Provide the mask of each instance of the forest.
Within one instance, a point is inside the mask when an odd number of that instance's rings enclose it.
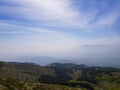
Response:
[[[45,66],[41,66],[37,64],[31,63],[27,63],[9,62],[2,62],[1,60],[0,65],[0,90],[120,90],[120,68],[108,67],[89,66],[82,64],[76,65],[78,64],[70,63],[53,63]]]

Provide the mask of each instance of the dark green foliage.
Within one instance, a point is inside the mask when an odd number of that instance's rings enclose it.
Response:
[[[56,82],[56,77],[48,75],[41,75],[39,79],[40,82],[42,83],[55,84]]]
[[[76,64],[72,63],[53,63],[48,65],[50,67],[65,69],[70,69],[76,66]]]
[[[0,61],[0,68],[4,67],[4,62]]]
[[[76,87],[85,88],[89,90],[94,90],[94,88],[90,83],[84,82],[76,82],[72,81],[74,82],[69,82],[68,85],[71,86]]]
[[[64,77],[61,75],[62,76],[58,75],[54,76],[46,75],[41,75],[39,79],[40,82],[42,83],[55,84],[63,84],[63,85],[67,83],[70,79],[69,80],[67,76],[67,79],[66,76]]]

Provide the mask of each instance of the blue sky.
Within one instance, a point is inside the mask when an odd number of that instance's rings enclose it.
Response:
[[[120,46],[119,48],[120,42],[120,7],[120,0],[0,0],[0,55],[1,57],[6,56],[12,56],[35,55],[49,55],[58,56],[85,57],[87,56],[95,58],[94,56],[98,57],[104,57],[106,58],[110,56],[115,58],[119,58]],[[103,55],[102,54],[102,53],[108,53]]]

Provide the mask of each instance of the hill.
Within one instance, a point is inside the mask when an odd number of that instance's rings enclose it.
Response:
[[[33,82],[31,81],[37,82],[40,75],[42,74],[53,75],[54,74],[54,70],[50,68],[43,67],[36,64],[30,63],[23,63],[9,62],[0,62],[0,77],[13,77],[20,80],[25,81]]]
[[[42,66],[32,63],[26,63],[8,62],[0,62],[0,88],[4,88],[0,90],[40,90],[82,90],[120,90],[120,68],[104,67],[90,66],[92,67],[82,64],[78,65],[73,63],[53,63],[46,66]],[[10,89],[11,88],[13,89]],[[28,89],[29,88],[31,89]]]
[[[57,75],[58,76],[54,78],[61,78],[60,80],[61,80],[67,83],[68,85],[73,86],[78,86],[82,88],[85,88],[89,90],[102,90],[100,89],[107,90],[119,90],[120,88],[120,68],[106,67],[90,66],[92,67],[82,64],[78,65],[70,63],[53,63],[47,67],[51,68],[50,67],[55,70],[55,72]],[[60,83],[59,81],[57,82]],[[56,79],[58,80],[60,79]]]

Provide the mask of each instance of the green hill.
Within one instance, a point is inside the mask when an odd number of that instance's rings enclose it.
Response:
[[[22,63],[8,62],[0,62],[0,77],[8,77],[13,78],[13,77],[19,80],[24,81],[34,82],[38,82],[39,76],[43,74],[52,75],[54,75],[54,70],[50,68],[43,67],[36,64],[30,63]]]

